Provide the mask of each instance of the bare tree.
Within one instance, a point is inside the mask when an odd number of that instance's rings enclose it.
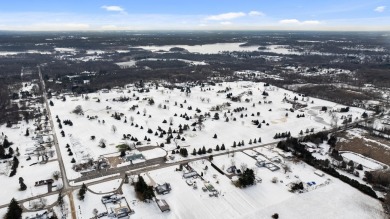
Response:
[[[92,212],[95,217],[98,215],[98,211],[95,207]]]
[[[245,163],[241,163],[240,166],[241,171],[244,172],[247,168],[247,164]]]
[[[79,114],[83,114],[83,110],[81,106],[82,105],[77,105],[73,111],[72,112],[72,113]]]
[[[99,143],[99,147],[105,148],[106,146],[106,140],[102,138],[103,139],[100,139]]]
[[[118,128],[114,125],[112,125],[111,129],[113,133],[116,133],[117,129]]]
[[[205,127],[204,122],[204,117],[205,116],[201,115],[198,117],[197,126],[198,124],[198,128],[200,131]]]
[[[288,164],[284,164],[283,166],[282,164],[282,170],[283,168],[285,175],[287,172],[291,172],[291,168]]]
[[[336,113],[335,112],[332,112],[330,113],[331,117],[332,121],[331,119],[331,125],[333,128],[337,128],[338,122],[338,117]]]

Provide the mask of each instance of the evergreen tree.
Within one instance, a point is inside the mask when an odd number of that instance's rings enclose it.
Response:
[[[80,200],[84,200],[86,191],[87,191],[87,188],[85,184],[83,182],[82,186],[79,191],[78,196]]]
[[[220,149],[219,145],[217,145],[215,150],[217,151],[221,150]]]
[[[206,154],[206,149],[204,145],[202,149],[202,154]]]
[[[147,187],[147,185],[142,176],[140,175],[138,175],[138,180],[135,185],[135,190],[136,192],[140,192],[141,193],[145,191]]]
[[[3,142],[3,147],[6,148],[7,148],[12,145],[12,143],[8,141],[7,137],[6,137]]]
[[[142,176],[139,175],[138,177],[138,181],[135,185],[135,188],[136,192],[141,194],[143,200],[150,199],[151,199],[156,196],[155,195],[152,186],[148,186],[144,180]]]
[[[236,147],[237,146],[235,140],[232,147]]]
[[[196,149],[194,147],[192,154],[192,155],[196,155]]]
[[[57,204],[60,206],[62,206],[64,202],[63,199],[61,190],[60,192],[57,199]]]
[[[21,177],[19,177],[20,190],[23,191],[24,191],[28,188],[27,187],[24,183],[24,179]]]
[[[9,205],[8,210],[5,216],[5,219],[22,219],[22,211],[23,211],[21,207],[20,207],[18,202],[13,198],[12,199]]]
[[[221,150],[225,150],[225,145],[223,144],[222,143]]]
[[[8,155],[9,153],[9,156],[13,156],[14,152],[13,148],[11,146],[9,149]]]
[[[142,193],[142,195],[144,200],[150,199],[149,200],[153,198],[154,197],[155,197],[154,191],[152,186],[147,186],[146,190]]]
[[[0,147],[0,159],[3,159],[5,155],[5,151],[3,146],[1,144]]]

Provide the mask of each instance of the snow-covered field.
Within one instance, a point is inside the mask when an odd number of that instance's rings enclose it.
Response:
[[[273,86],[264,86],[264,83],[242,82],[234,82],[230,83],[223,83],[216,86],[192,87],[189,96],[177,89],[171,90],[161,87],[157,89],[152,85],[149,92],[140,93],[132,87],[125,89],[114,89],[108,92],[101,92],[88,94],[88,100],[83,96],[66,96],[66,101],[53,97],[52,100],[54,104],[51,108],[51,114],[54,122],[57,115],[62,121],[67,119],[73,121],[73,126],[63,125],[62,129],[66,135],[62,138],[56,122],[55,129],[68,174],[70,180],[81,175],[72,170],[73,165],[70,161],[75,158],[77,164],[91,158],[95,160],[99,157],[118,152],[117,144],[135,144],[129,139],[123,139],[124,134],[137,138],[141,145],[137,147],[165,144],[164,149],[170,151],[176,148],[176,144],[187,149],[189,154],[189,158],[193,157],[192,152],[202,147],[215,149],[216,145],[225,145],[226,149],[230,149],[234,142],[244,141],[246,146],[250,145],[248,141],[261,138],[263,144],[277,141],[272,137],[277,133],[290,131],[292,136],[299,136],[300,130],[304,132],[312,129],[316,131],[331,128],[332,114],[338,117],[350,115],[353,120],[360,117],[364,110],[351,107],[348,113],[340,113],[336,110],[345,106],[314,98],[302,97],[295,93]],[[178,133],[178,125],[189,125],[189,129],[180,134],[180,138],[168,144],[166,140],[167,134],[160,138],[161,131],[156,130],[160,127],[167,132],[169,128]],[[290,113],[291,104],[282,100],[285,98],[291,101],[296,96],[297,101],[308,106]],[[196,117],[207,112],[211,115],[204,120],[204,127],[200,130],[198,126],[191,126],[198,121]],[[234,102],[226,98],[226,93],[232,93],[233,96],[241,96],[241,102]],[[84,111],[84,115],[77,115],[71,112],[79,104]],[[100,139],[106,140],[106,148],[98,147]],[[328,111],[335,110],[334,114],[321,111],[322,106],[327,106]],[[73,155],[68,157],[66,144],[70,145]],[[116,101],[121,97],[129,97],[129,101],[122,102]],[[261,128],[252,124],[251,120],[259,120]],[[111,116],[116,113],[122,115],[119,121]],[[152,106],[147,101],[152,98],[155,102]],[[269,93],[268,97],[262,96],[263,91]],[[234,110],[241,107],[245,110],[234,112]],[[214,119],[217,112],[220,119]],[[296,118],[304,113],[305,117]],[[133,110],[129,110],[133,106],[138,106]],[[91,140],[91,136],[95,136],[96,140]],[[219,111],[213,110],[218,105]],[[174,155],[178,159],[182,157],[179,155]],[[220,92],[228,88],[228,92]],[[152,129],[152,133],[148,133],[148,129]],[[179,134],[173,134],[174,138]],[[185,118],[185,113],[189,118]],[[217,138],[212,137],[216,134]],[[168,124],[172,121],[172,125]]]

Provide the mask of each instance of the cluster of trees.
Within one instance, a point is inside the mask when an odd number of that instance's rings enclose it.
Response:
[[[297,118],[305,117],[305,114],[297,114]]]
[[[192,154],[193,155],[198,155],[196,154],[200,155],[208,153],[211,153],[212,151],[212,149],[211,148],[207,150],[206,149],[204,145],[203,147],[198,149],[198,150],[197,152],[195,148],[194,147]]]
[[[63,120],[63,124],[66,125],[73,126],[73,122],[70,120]]]
[[[289,132],[285,132],[281,133],[276,133],[274,137],[274,139],[285,138],[291,137],[291,133]]]
[[[138,175],[138,180],[135,184],[135,190],[139,199],[143,201],[152,199],[155,195],[154,193],[153,186],[148,186],[141,175]]]
[[[218,145],[216,146],[215,151],[224,150],[225,150],[225,145],[223,144],[222,143],[221,147]]]
[[[244,146],[245,144],[243,139],[240,143],[240,140],[237,145],[236,141],[234,141],[232,147],[235,148],[237,146]]]
[[[304,189],[303,183],[301,182],[295,182],[294,184],[293,182],[290,188],[290,192],[292,192],[299,191]]]
[[[181,156],[182,155],[183,157],[187,157],[188,156],[188,152],[186,148],[180,148],[179,152]]]
[[[254,143],[252,144],[261,143],[261,138],[258,139],[258,141],[255,137],[252,142],[252,139],[249,140],[249,144],[251,144]]]
[[[309,131],[308,127],[305,132],[307,134],[311,132],[313,133],[314,132],[314,128],[311,128]],[[304,134],[302,129],[299,134],[302,135]]]
[[[251,169],[247,168],[239,178],[239,187],[244,187],[244,188],[248,186],[253,185],[255,181],[255,175],[253,169]]]
[[[113,99],[114,103],[116,101],[122,102],[126,102],[130,100],[130,98],[122,95],[122,97],[121,95],[118,99],[114,98]]]
[[[350,107],[349,109],[349,107],[344,107],[346,108],[340,108],[340,112],[344,113],[345,112],[349,112]]]
[[[12,157],[14,153],[14,152],[13,148],[10,147],[13,143],[9,141],[7,136],[5,136],[3,141],[0,145],[0,159],[7,159],[12,158]],[[6,152],[5,148],[6,150],[8,147],[8,153],[6,153]]]
[[[119,115],[116,111],[115,113],[110,116],[117,120],[121,120],[121,118],[120,113]]]

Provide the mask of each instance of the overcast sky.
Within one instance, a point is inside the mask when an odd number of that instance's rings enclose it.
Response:
[[[134,0],[26,0],[1,0],[0,7],[0,30],[390,30],[390,0]]]

